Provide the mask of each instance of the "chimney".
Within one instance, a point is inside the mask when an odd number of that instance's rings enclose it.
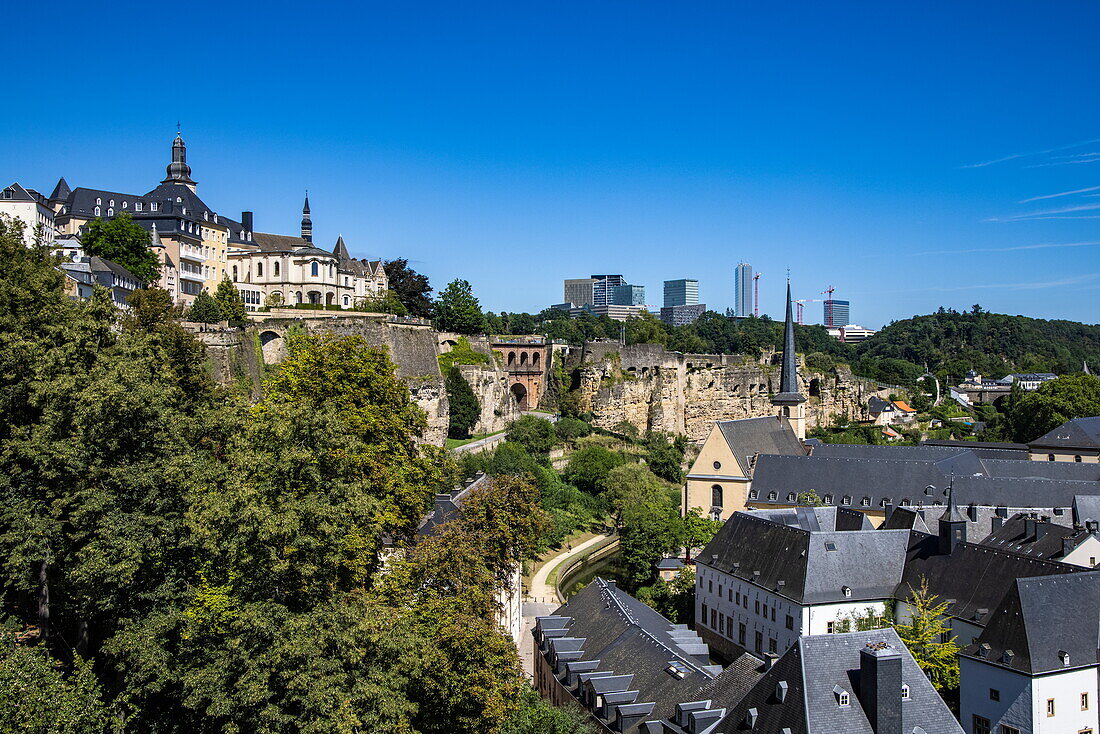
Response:
[[[1000,529],[1004,523],[1004,519],[1000,517],[996,516],[991,519],[992,523],[991,527],[993,531]]]
[[[249,211],[243,211],[241,215],[241,221],[243,229],[247,232],[253,232],[253,212]]]
[[[1070,554],[1075,548],[1073,536],[1067,536],[1062,538],[1062,557],[1064,558]]]
[[[1032,540],[1036,539],[1036,529],[1037,521],[1033,515],[1029,515],[1024,517],[1024,526],[1025,540]]]
[[[771,670],[779,659],[779,655],[775,653],[769,652],[764,654],[764,671]]]
[[[860,653],[860,700],[874,734],[902,734],[902,657],[898,650],[883,642],[867,643]]]
[[[1045,537],[1050,528],[1050,523],[1045,521],[1038,521],[1035,526],[1035,540],[1038,541]]]

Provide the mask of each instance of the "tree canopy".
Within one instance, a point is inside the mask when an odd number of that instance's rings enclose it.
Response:
[[[384,269],[388,278],[390,290],[402,305],[409,315],[424,318],[432,318],[434,314],[434,307],[431,297],[432,289],[427,276],[421,274],[409,267],[407,259],[403,258],[384,261]]]
[[[155,284],[160,274],[160,265],[157,256],[150,248],[150,233],[135,223],[129,213],[124,212],[109,220],[95,219],[87,224],[87,229],[80,237],[82,247],[86,253],[112,261],[124,267],[147,285]]]
[[[440,329],[468,335],[483,333],[485,329],[485,320],[478,301],[473,294],[471,284],[465,280],[459,279],[451,282],[440,295],[435,307]]]

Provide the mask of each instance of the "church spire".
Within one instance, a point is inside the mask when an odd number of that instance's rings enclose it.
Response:
[[[787,419],[798,438],[805,438],[805,398],[799,391],[793,320],[790,283],[788,279],[786,299],[786,315],[784,329],[784,343],[781,370],[780,391],[771,398],[772,405],[779,408],[779,417]]]
[[[305,197],[303,209],[303,216],[301,222],[301,238],[307,242],[312,243],[312,225],[308,195],[308,191],[307,189]]]
[[[186,145],[178,129],[177,135],[172,145],[172,161],[167,168],[167,177],[160,183],[165,184],[180,184],[188,187],[193,193],[198,185],[191,177],[191,168],[186,162]]]

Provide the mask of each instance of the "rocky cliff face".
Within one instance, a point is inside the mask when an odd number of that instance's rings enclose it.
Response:
[[[658,345],[635,345],[624,347],[614,343],[592,343],[571,358],[574,388],[578,393],[579,410],[593,413],[595,425],[606,429],[626,420],[641,431],[654,430],[684,434],[693,440],[704,440],[715,420],[759,417],[774,414],[769,397],[778,388],[779,374],[776,355],[767,354],[759,360],[739,355],[692,355],[668,352]],[[801,390],[808,398],[809,425],[825,424],[844,414],[855,419],[866,417],[866,399],[878,392],[876,384],[853,377],[846,369],[826,374],[803,372],[800,376]]]
[[[442,445],[445,440],[449,414],[443,379],[439,370],[436,333],[429,328],[380,322],[365,318],[304,317],[295,319],[279,318],[260,321],[242,331],[208,332],[196,334],[206,345],[213,376],[223,384],[233,384],[250,391],[254,399],[261,397],[261,382],[264,371],[282,360],[286,356],[285,340],[290,332],[352,334],[363,336],[371,346],[385,346],[396,366],[397,375],[408,385],[413,401],[426,413],[428,427],[422,439],[424,443]],[[489,388],[485,396],[471,383],[480,400],[493,406],[488,412],[494,417],[496,393]]]

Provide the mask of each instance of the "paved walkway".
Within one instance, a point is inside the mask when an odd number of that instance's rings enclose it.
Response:
[[[532,579],[528,590],[527,601],[554,604],[560,604],[555,585],[548,583],[548,577],[551,571],[570,558],[581,555],[588,549],[593,546],[606,541],[609,536],[601,534],[574,546],[571,550],[566,550],[546,562],[536,573]]]

